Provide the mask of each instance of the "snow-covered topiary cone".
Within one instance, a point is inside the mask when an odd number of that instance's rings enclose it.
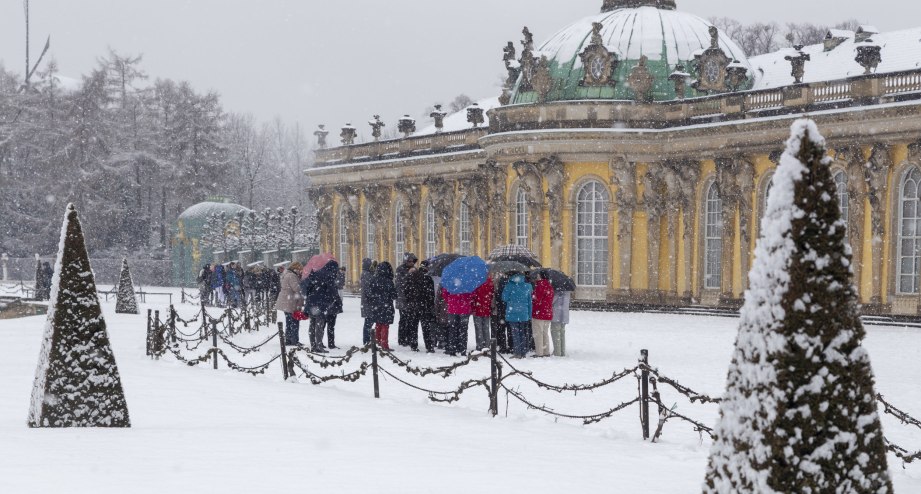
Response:
[[[129,415],[114,355],[110,346],[80,223],[74,206],[68,204],[61,234],[43,342],[33,390],[28,423],[30,427],[130,427]]]
[[[136,296],[128,264],[127,258],[123,258],[122,268],[121,269],[117,291],[116,313],[123,314],[138,314],[139,312]]]
[[[799,120],[793,125],[790,139],[774,178],[756,250],[733,359],[729,369],[727,391],[723,399],[703,491],[707,493],[892,493],[869,356],[861,345],[865,335],[858,313],[856,291],[852,283],[851,257],[823,139],[813,121]]]

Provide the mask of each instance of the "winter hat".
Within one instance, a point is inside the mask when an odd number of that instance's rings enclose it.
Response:
[[[300,272],[303,268],[302,264],[296,261],[290,264],[289,267],[290,270],[296,273],[300,273]]]
[[[410,252],[404,254],[404,263],[413,262],[414,262],[418,261],[418,257],[414,254]]]

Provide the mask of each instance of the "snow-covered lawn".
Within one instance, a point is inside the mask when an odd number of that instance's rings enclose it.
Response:
[[[431,404],[424,394],[382,377],[380,400],[373,400],[370,376],[356,383],[292,384],[283,382],[277,365],[258,377],[205,367],[189,368],[169,358],[153,362],[145,356],[145,316],[115,315],[113,302],[103,304],[134,427],[126,430],[29,430],[25,424],[44,317],[0,321],[0,492],[7,493],[158,493],[167,492],[262,493],[294,490],[391,493],[554,492],[694,493],[700,491],[710,442],[679,421],[667,422],[661,443],[642,442],[636,405],[599,424],[584,426],[577,422],[553,420],[500,394],[500,418],[487,415],[488,397],[481,387],[467,392],[457,404]],[[700,392],[721,395],[738,320],[713,317],[577,312],[567,334],[570,357],[519,361],[539,378],[555,384],[596,382],[634,364],[641,348],[649,349],[651,363],[663,373]],[[921,331],[894,327],[870,327],[866,344],[873,361],[879,392],[914,416],[921,416]],[[599,413],[636,396],[636,380],[630,377],[595,393],[561,394],[539,389],[520,379],[510,382],[531,400],[576,415]],[[454,389],[461,380],[488,376],[488,361],[480,361],[447,380],[432,376],[422,379],[387,368],[412,383],[444,391]],[[346,299],[346,313],[340,316],[337,343],[345,347],[361,343],[357,299]],[[718,413],[716,405],[693,405],[669,388],[661,387],[665,403],[678,403],[678,411],[712,426]],[[906,466],[889,456],[897,492],[921,492],[921,463]],[[921,430],[905,427],[886,415],[883,420],[888,438],[913,451],[921,449]],[[424,367],[450,363],[446,356],[397,352]],[[255,365],[275,354],[278,346],[270,345],[265,351],[238,360]],[[165,303],[151,298],[142,308],[166,309]],[[327,374],[339,371],[310,366],[315,373]],[[243,335],[241,341],[258,341],[263,335]],[[181,314],[191,316],[195,306],[183,306]]]

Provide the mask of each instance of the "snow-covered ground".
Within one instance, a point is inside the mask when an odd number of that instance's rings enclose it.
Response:
[[[548,418],[500,394],[500,417],[487,415],[488,399],[482,388],[467,391],[459,402],[449,405],[429,403],[426,395],[383,377],[380,400],[373,400],[370,376],[356,383],[285,384],[277,365],[258,377],[203,366],[192,369],[169,358],[154,362],[145,356],[145,321],[143,316],[115,315],[114,301],[103,305],[134,425],[129,430],[30,430],[25,425],[44,317],[0,321],[0,492],[139,493],[183,492],[247,493],[292,490],[393,493],[544,492],[608,492],[685,493],[700,492],[710,442],[679,421],[668,421],[659,444],[642,441],[636,405],[597,425]],[[596,382],[634,364],[641,348],[649,349],[651,362],[663,373],[700,392],[721,395],[738,319],[646,314],[612,314],[577,312],[567,333],[570,357],[519,361],[539,378],[555,384]],[[921,388],[916,384],[921,366],[921,331],[896,327],[870,327],[866,343],[876,371],[878,391],[907,412],[921,417]],[[636,380],[630,377],[595,393],[561,394],[539,389],[520,379],[510,382],[531,400],[565,413],[580,415],[601,412],[636,396]],[[481,361],[448,379],[401,374],[393,364],[387,368],[413,384],[448,391],[464,379],[489,375],[488,361]],[[339,346],[359,345],[362,334],[356,299],[347,299],[337,332]],[[921,492],[921,463],[906,466],[890,455],[890,466],[898,492]],[[661,387],[665,403],[678,403],[678,411],[712,426],[718,413],[715,405],[693,405],[669,388]],[[921,433],[884,416],[887,437],[912,451],[921,450]],[[398,351],[399,355],[423,366],[447,365],[449,357]],[[270,345],[264,351],[238,360],[256,365],[275,353],[278,346]],[[165,310],[166,302],[151,298],[144,307]],[[242,335],[241,342],[257,342],[264,335]],[[181,314],[192,316],[195,306],[182,306]],[[337,373],[311,366],[314,373]]]

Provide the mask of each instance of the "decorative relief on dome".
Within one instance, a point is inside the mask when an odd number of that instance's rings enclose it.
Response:
[[[653,99],[651,91],[654,83],[654,77],[647,67],[648,58],[644,55],[640,59],[638,65],[633,68],[628,77],[628,82],[633,90],[636,101],[641,102],[649,102]]]
[[[695,56],[696,67],[698,74],[698,79],[692,86],[699,91],[708,92],[723,92],[727,90],[726,78],[728,74],[727,69],[732,61],[719,46],[719,34],[718,29],[714,26],[710,26],[709,31],[711,38],[711,46],[700,55]]]
[[[553,86],[554,82],[550,69],[550,63],[546,56],[542,56],[537,62],[532,77],[532,87],[538,94],[538,100],[542,103],[547,101],[547,98]]]
[[[591,42],[583,51],[580,55],[584,69],[583,79],[579,82],[581,86],[594,86],[615,85],[614,73],[619,63],[618,57],[616,53],[610,51],[604,46],[601,31],[604,25],[595,21],[593,28]]]

